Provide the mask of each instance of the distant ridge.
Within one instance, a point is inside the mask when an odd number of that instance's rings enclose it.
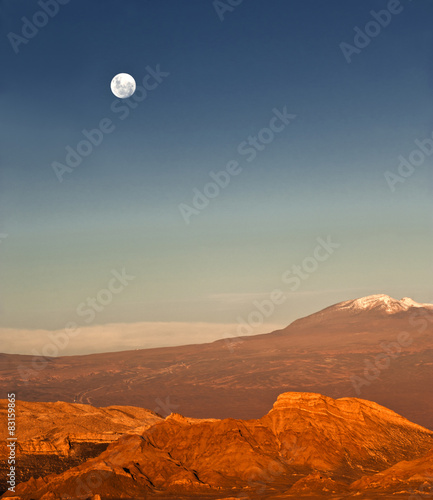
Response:
[[[321,393],[337,399],[343,397],[360,397],[383,405],[426,427],[433,429],[433,400],[430,396],[433,353],[433,305],[416,303],[408,297],[396,300],[383,293],[339,303],[295,321],[285,328],[268,334],[245,337],[233,337],[206,344],[51,358],[42,371],[33,370],[38,361],[31,356],[0,355],[0,387],[5,394],[13,389],[20,399],[31,401],[62,401],[88,403],[95,406],[128,405],[149,408],[165,416],[175,411],[196,418],[258,418],[263,415],[279,395],[288,391]],[[21,380],[20,373],[29,371],[31,375],[28,380]],[[354,386],[353,377],[366,381],[360,386]]]
[[[433,304],[423,304],[415,302],[412,298],[405,297],[400,300],[397,300],[385,294],[376,294],[352,300],[341,302],[332,307],[342,310],[347,309],[355,312],[359,312],[367,310],[376,310],[378,309],[386,313],[391,314],[403,311],[407,311],[411,308],[433,308]]]
[[[342,324],[345,322],[361,322],[371,320],[396,319],[405,314],[413,314],[413,317],[423,314],[423,311],[433,316],[433,304],[419,303],[408,297],[397,300],[385,294],[375,294],[367,296],[337,303],[310,315],[296,320],[283,330],[286,330],[293,325],[310,325],[317,321],[324,322],[337,322]]]

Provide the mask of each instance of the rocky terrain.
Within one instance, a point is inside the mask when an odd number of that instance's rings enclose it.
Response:
[[[374,295],[340,303],[294,322],[285,329],[262,335],[226,339],[207,344],[52,358],[37,358],[30,356],[0,354],[0,386],[4,394],[13,390],[22,401],[74,401],[101,406],[117,404],[143,406],[166,416],[175,412],[199,418],[259,418],[266,412],[280,393],[290,391],[319,392],[335,398],[351,396],[375,401],[428,428],[433,429],[433,403],[431,377],[433,365],[433,305],[419,304],[407,298],[397,300],[385,295]]]
[[[422,494],[432,496],[433,492],[433,448],[430,452],[420,458],[413,460],[399,462],[390,468],[371,476],[364,477],[351,485],[352,489],[369,490],[387,490],[393,493],[397,493],[403,489],[408,489],[412,492],[417,491],[421,498]]]
[[[95,408],[89,405],[63,403],[65,402],[47,403],[37,403],[18,401],[16,405],[16,428],[18,448],[17,452],[18,464],[18,481],[25,481],[35,476],[47,475],[54,472],[59,473],[79,464],[91,457],[97,456],[122,435],[130,433],[137,434],[144,431],[163,418],[143,408],[114,406],[103,408]],[[2,425],[0,429],[0,493],[6,491],[6,474],[8,470],[6,441],[7,435],[7,427]],[[7,400],[0,400],[0,420],[7,423]]]
[[[79,498],[124,499],[232,499],[335,498],[361,498],[371,500],[377,498],[423,498],[432,478],[433,432],[409,421],[390,410],[375,403],[355,398],[334,399],[315,393],[286,393],[280,395],[270,411],[260,419],[244,420],[196,420],[174,413],[139,433],[126,434],[110,444],[100,455],[62,473],[31,480],[18,486],[15,493],[8,493],[1,497],[26,500]]]

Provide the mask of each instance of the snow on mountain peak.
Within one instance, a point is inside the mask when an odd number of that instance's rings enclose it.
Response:
[[[397,300],[385,294],[376,294],[352,300],[346,301],[336,305],[338,309],[354,311],[353,312],[369,310],[379,310],[386,313],[391,314],[403,311],[406,311],[413,307],[417,308],[424,307],[432,308],[433,304],[423,304],[415,302],[412,298],[405,297],[400,300]]]

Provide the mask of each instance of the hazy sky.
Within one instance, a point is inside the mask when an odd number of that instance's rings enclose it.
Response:
[[[418,142],[433,137],[433,66],[432,1],[262,0],[150,0],[64,0],[51,4],[51,17],[40,13],[45,0],[1,0],[0,138],[1,196],[0,242],[1,327],[11,329],[61,330],[69,321],[84,326],[118,323],[157,322],[235,324],[250,313],[277,288],[286,296],[265,322],[282,325],[337,301],[383,292],[398,298],[409,296],[421,302],[432,302],[432,154],[413,154]],[[52,162],[66,163],[67,146],[75,150],[87,131],[100,127],[102,122],[107,132],[73,170],[56,176]],[[110,90],[110,80],[120,71],[132,74],[140,87],[141,101],[117,102]],[[229,164],[234,172],[219,178],[226,187],[206,187],[210,197],[197,208],[192,198]],[[313,263],[318,240],[335,242],[334,252]],[[410,158],[419,164],[398,174],[399,156]],[[297,282],[287,276],[307,258],[308,273],[301,269]],[[193,339],[174,332],[174,343],[185,343]],[[115,272],[130,277],[114,283]],[[356,28],[376,35],[367,40]],[[100,292],[111,284],[117,292]],[[93,307],[87,304],[88,297],[96,297]],[[384,26],[373,23],[375,14]],[[41,28],[31,28],[32,18]]]

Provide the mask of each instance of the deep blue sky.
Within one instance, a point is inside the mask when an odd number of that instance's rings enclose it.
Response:
[[[72,0],[15,54],[6,35],[21,32],[23,15],[30,19],[41,7],[32,0],[1,0],[0,142],[1,200],[0,232],[9,234],[0,244],[2,296],[1,326],[56,329],[77,318],[76,306],[106,286],[112,270],[125,268],[136,279],[95,317],[95,323],[148,321],[233,322],[253,309],[251,297],[265,297],[276,287],[288,292],[288,299],[269,320],[283,324],[334,302],[374,293],[431,301],[432,247],[431,156],[391,192],[383,173],[397,171],[399,154],[408,157],[418,140],[433,136],[433,37],[431,28],[432,0],[402,1],[403,10],[348,65],[339,46],[341,42],[353,43],[355,25],[362,28],[372,19],[370,11],[387,7],[386,1],[310,0],[245,0],[220,20],[211,0]],[[110,108],[115,99],[110,90],[110,81],[117,72],[129,72],[140,84],[149,66],[170,73],[123,121]],[[111,119],[116,129],[60,184],[51,166],[53,161],[64,162],[67,145],[74,147],[83,139],[81,130],[95,128],[103,117]],[[243,171],[187,226],[179,210],[179,203],[191,204],[194,188],[201,190],[210,179],[209,172],[222,170],[230,160],[238,160]],[[318,238],[329,235],[342,246],[293,292],[281,281],[282,273],[312,254]],[[237,152],[238,144],[268,125],[274,108],[284,109],[297,117],[250,163]]]

